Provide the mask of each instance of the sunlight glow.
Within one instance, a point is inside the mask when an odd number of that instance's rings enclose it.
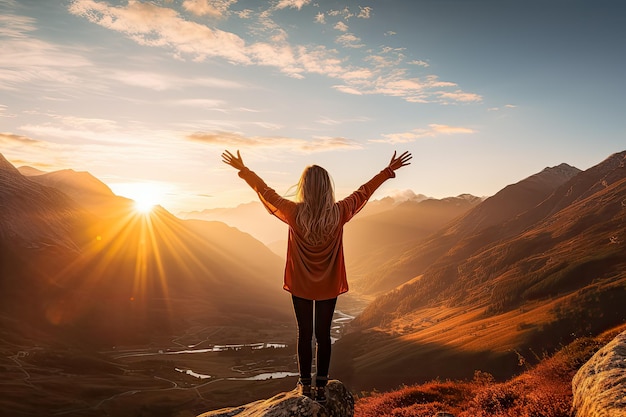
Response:
[[[134,206],[137,212],[145,214],[150,213],[155,206],[162,203],[166,192],[166,186],[162,184],[150,182],[144,183],[125,183],[111,184],[111,189],[117,194],[132,199],[134,202]]]
[[[147,195],[135,200],[135,209],[141,213],[147,213],[151,212],[153,208],[158,202],[149,195]]]

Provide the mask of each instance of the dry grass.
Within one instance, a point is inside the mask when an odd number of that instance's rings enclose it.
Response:
[[[355,407],[355,417],[432,417],[438,412],[447,412],[459,417],[569,417],[572,400],[571,380],[579,368],[600,348],[626,327],[624,325],[596,337],[581,337],[561,349],[555,354],[542,360],[538,365],[505,382],[496,382],[490,374],[477,372],[471,381],[435,381],[401,388],[393,392],[365,394],[357,400]]]

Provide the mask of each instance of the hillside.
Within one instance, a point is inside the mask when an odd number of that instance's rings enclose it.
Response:
[[[491,372],[498,378],[508,377],[516,371],[517,352],[551,350],[571,339],[573,334],[595,334],[624,320],[626,309],[619,300],[626,296],[626,235],[626,170],[624,166],[626,152],[621,152],[560,184],[544,200],[524,211],[510,206],[509,219],[479,229],[468,223],[488,216],[478,216],[500,193],[482,203],[420,246],[428,244],[436,248],[430,263],[413,271],[417,278],[373,301],[355,323],[357,330],[340,341],[336,347],[337,377],[354,383],[358,389],[387,388],[400,384],[437,377],[469,377],[475,368]],[[407,266],[417,265],[408,252],[406,262],[388,270],[388,274],[407,273]],[[516,190],[511,186],[506,193]]]
[[[544,357],[537,366],[530,366],[521,358],[519,366],[521,373],[517,376],[502,382],[495,381],[492,375],[482,372],[476,372],[471,378],[460,380],[435,380],[420,384],[406,386],[393,391],[372,393],[361,397],[355,404],[355,417],[394,417],[400,415],[406,417],[431,417],[444,412],[460,417],[487,417],[496,416],[523,417],[531,415],[540,416],[571,416],[573,399],[572,386],[572,379],[582,365],[590,359],[592,355],[626,329],[626,326],[622,325],[594,337],[580,337],[559,349],[555,354]]]
[[[106,186],[88,174],[66,171],[25,177],[0,155],[0,313],[17,322],[22,321],[46,332],[58,342],[112,345],[119,343],[145,342],[155,338],[165,338],[200,323],[247,323],[254,317],[289,322],[289,304],[281,289],[282,261],[262,244],[246,234],[223,224],[182,221],[159,206],[148,215],[136,214],[130,200],[114,196]]]
[[[451,221],[480,203],[481,198],[468,195],[441,199],[425,199],[418,201],[406,201],[398,203],[387,209],[370,215],[358,216],[346,225],[344,241],[347,269],[350,279],[351,290],[361,295],[369,296],[391,290],[401,282],[394,279],[377,280],[370,272],[377,270],[384,260],[391,259],[416,245]]]
[[[422,195],[409,194],[406,200],[397,200],[391,197],[370,201],[360,213],[344,227],[344,245],[347,271],[350,278],[351,295],[366,298],[394,288],[399,283],[396,279],[376,280],[370,272],[378,269],[383,260],[391,259],[411,248],[448,223],[466,212],[481,202],[480,198],[470,195],[463,195],[441,199],[428,198]],[[180,214],[186,219],[199,219],[224,222],[263,241],[269,248],[283,258],[286,252],[287,226],[276,219],[267,217],[267,212],[257,201],[240,205],[234,208],[211,209]]]
[[[494,195],[486,199],[476,206],[455,218],[450,218],[447,224],[439,224],[428,235],[416,240],[402,250],[388,253],[388,256],[376,264],[372,265],[363,277],[364,286],[372,288],[383,285],[389,289],[407,282],[422,274],[441,257],[464,240],[485,229],[498,226],[503,220],[512,219],[537,205],[548,197],[559,187],[581,171],[564,163],[558,166],[546,168],[540,172],[506,187]]]

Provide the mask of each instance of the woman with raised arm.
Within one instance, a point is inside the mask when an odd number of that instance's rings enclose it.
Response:
[[[409,164],[412,156],[408,151],[397,157],[394,153],[388,166],[346,198],[335,203],[334,191],[328,172],[322,167],[314,165],[305,168],[298,183],[296,202],[281,197],[256,174],[245,166],[238,150],[236,156],[228,151],[222,154],[223,162],[240,171],[238,175],[251,186],[270,213],[289,225],[288,243],[283,288],[291,294],[298,327],[297,353],[300,378],[298,382],[303,394],[321,403],[326,401],[325,387],[327,383],[331,351],[330,329],[338,295],[348,291],[343,249],[343,225],[362,209],[377,188],[388,179],[395,177],[395,171]],[[315,387],[312,387],[312,338],[314,330],[317,342]]]

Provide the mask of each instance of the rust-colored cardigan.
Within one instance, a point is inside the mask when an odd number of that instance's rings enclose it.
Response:
[[[280,196],[257,175],[247,168],[243,168],[238,175],[245,180],[257,193],[261,201],[270,213],[289,225],[288,243],[284,276],[284,289],[297,297],[313,300],[323,300],[335,298],[339,295],[348,291],[348,287],[343,248],[343,225],[362,209],[376,189],[387,179],[395,177],[395,173],[388,167],[376,175],[369,181],[343,200],[336,202],[339,208],[340,216],[340,224],[334,235],[323,244],[314,246],[305,241],[296,224],[296,216],[299,204]]]

